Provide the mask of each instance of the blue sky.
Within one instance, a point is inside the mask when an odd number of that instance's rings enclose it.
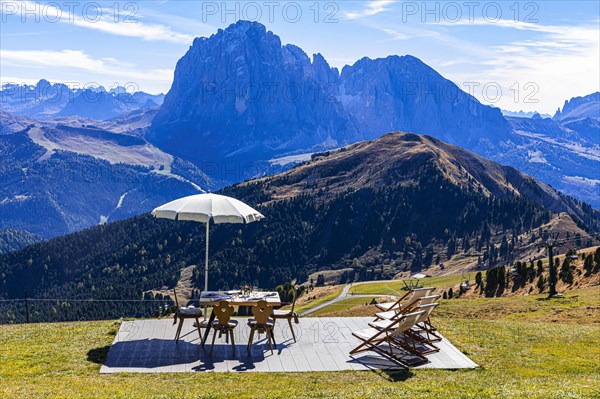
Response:
[[[109,87],[119,84],[154,93],[168,91],[176,63],[187,50],[194,37],[210,35],[239,19],[257,20],[281,37],[283,43],[293,43],[304,49],[310,57],[319,51],[332,65],[340,68],[365,56],[373,58],[409,54],[416,56],[483,102],[507,109],[553,113],[566,99],[598,91],[600,86],[600,6],[598,1],[458,1],[454,2],[390,1],[273,1],[239,2],[174,0],[106,2],[68,1],[45,2],[0,0],[1,19],[0,76],[2,82],[31,83],[41,78],[82,86],[93,82]]]

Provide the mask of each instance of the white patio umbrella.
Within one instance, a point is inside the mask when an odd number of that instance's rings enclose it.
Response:
[[[152,215],[158,218],[163,218],[175,220],[185,220],[202,222],[206,224],[205,280],[204,290],[208,292],[208,270],[209,248],[209,229],[211,219],[215,224],[226,223],[232,223],[245,224],[260,220],[264,218],[262,214],[239,200],[229,197],[210,193],[189,196],[175,200],[156,208],[152,211]]]

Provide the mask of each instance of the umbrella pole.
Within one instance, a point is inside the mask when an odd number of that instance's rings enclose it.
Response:
[[[206,242],[205,247],[206,245],[205,258],[205,278],[204,291],[207,292],[208,290],[208,270],[209,248],[209,231],[210,219],[209,219],[206,224]],[[204,318],[206,321],[207,313],[207,306],[205,306],[204,309]]]

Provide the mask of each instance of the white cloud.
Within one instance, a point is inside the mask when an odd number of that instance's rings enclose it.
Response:
[[[0,49],[0,59],[3,65],[16,66],[40,66],[57,68],[66,67],[70,67],[92,71],[100,71],[106,66],[103,61],[90,58],[87,54],[81,51],[75,50],[50,51],[44,50],[12,50]]]
[[[480,89],[486,83],[498,84],[502,89],[502,99],[492,104],[505,109],[519,109],[551,113],[567,99],[577,95],[584,95],[598,90],[600,79],[598,72],[600,65],[600,37],[597,23],[574,25],[549,25],[501,20],[494,23],[480,20],[438,24],[449,28],[453,26],[476,26],[479,31],[485,27],[491,29],[511,29],[525,32],[519,38],[501,44],[490,46],[480,43],[468,42],[445,35],[436,38],[471,56],[473,64],[478,66],[476,76],[461,71],[445,74],[457,83],[477,81],[481,83]],[[489,103],[481,90],[475,90],[474,95],[483,102]]]
[[[380,30],[389,35],[392,39],[397,40],[405,40],[409,38],[409,36],[397,30],[382,27]]]
[[[46,4],[27,0],[19,2],[12,2],[1,0],[4,20],[10,15],[19,17],[25,21],[35,18],[41,21],[58,22],[120,36],[139,38],[143,40],[156,41],[166,41],[175,43],[190,44],[195,36],[173,31],[170,27],[159,24],[148,24],[140,22],[137,17],[128,17],[122,13],[115,16],[114,10],[102,9],[96,15],[94,7],[88,9],[89,14],[84,18],[82,10],[78,13],[70,12],[69,7],[61,8],[57,7],[52,3]]]
[[[345,13],[345,19],[358,19],[366,17],[373,16],[388,10],[387,5],[394,3],[394,0],[375,0],[369,1],[366,5],[366,7],[361,10],[355,11],[350,11]]]

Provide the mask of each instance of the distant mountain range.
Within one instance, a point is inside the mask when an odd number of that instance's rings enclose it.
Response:
[[[198,38],[177,65],[173,84],[147,135],[148,140],[165,151],[191,161],[201,168],[203,163],[209,164],[210,175],[229,182],[235,182],[262,173],[265,160],[334,148],[358,141],[379,137],[383,132],[397,130],[428,134],[529,173],[568,194],[600,207],[598,171],[600,159],[600,132],[597,125],[598,93],[566,102],[562,115],[575,115],[579,117],[555,117],[551,123],[538,116],[531,118],[504,117],[499,109],[483,105],[414,56],[392,56],[382,59],[364,58],[340,71],[331,67],[319,53],[311,60],[298,46],[282,45],[279,38],[260,24],[241,21],[207,38]],[[251,172],[244,175],[239,170]]]
[[[311,59],[296,45],[282,45],[280,38],[260,24],[241,21],[207,38],[197,38],[177,65],[172,88],[164,98],[143,93],[126,94],[125,88],[72,90],[65,85],[41,80],[36,86],[4,86],[1,93],[0,142],[2,147],[0,197],[0,229],[22,230],[47,238],[151,210],[155,204],[202,189],[213,190],[247,179],[280,172],[320,152],[381,136],[385,132],[398,130],[427,134],[527,173],[576,198],[600,208],[600,140],[599,93],[568,100],[552,119],[533,114],[531,118],[504,116],[499,109],[484,105],[413,56],[392,56],[382,59],[364,58],[338,71],[317,53]],[[53,223],[40,222],[39,214]]]
[[[596,208],[600,207],[600,92],[566,101],[562,111],[558,110],[553,119],[540,117],[526,118],[507,117],[512,129],[511,143],[503,143],[503,151],[490,158],[513,166],[522,171],[530,174],[566,193],[589,202]]]
[[[600,92],[581,97],[576,97],[566,101],[565,102],[562,110],[558,109],[553,119],[561,121],[565,121],[577,119],[582,119],[589,118],[598,121],[600,120]]]
[[[501,110],[501,111],[504,116],[507,117],[513,117],[530,118],[540,116],[538,117],[546,118],[550,118],[553,116],[549,114],[538,114],[540,113],[533,111],[529,112],[521,111],[523,110],[517,111]]]
[[[153,95],[142,92],[128,93],[125,87],[119,87],[106,91],[105,87],[78,89],[70,89],[67,85],[60,83],[52,84],[46,80],[42,79],[35,85],[27,85],[7,84],[3,85],[0,91],[0,102],[3,112],[39,119],[47,119],[64,116],[75,116],[100,120],[109,119],[135,110],[156,107],[162,104],[164,98],[163,94]]]
[[[28,232],[42,238],[48,238],[87,228],[94,225],[137,215],[165,202],[183,196],[214,188],[210,179],[191,163],[161,152],[141,138],[112,132],[94,127],[62,125],[60,121],[42,122],[0,113],[0,230],[11,229]],[[18,246],[18,237],[24,237],[23,244],[32,242],[28,236],[11,234],[11,247]]]
[[[596,231],[600,228],[600,214],[513,168],[497,164],[458,147],[446,144],[432,137],[413,134],[391,133],[376,140],[359,143],[337,150],[313,155],[313,159],[286,172],[229,187],[222,191],[257,207],[267,218],[247,226],[217,225],[211,233],[210,289],[225,288],[247,283],[269,288],[295,278],[305,282],[311,272],[327,269],[349,268],[352,280],[391,278],[401,271],[439,271],[442,263],[448,268],[485,267],[541,255],[539,229],[558,222],[563,231],[589,245],[598,243],[583,230]],[[180,268],[203,263],[203,224],[156,219],[147,214],[61,237],[0,256],[0,298],[18,297],[26,289],[34,297],[103,298],[140,299],[150,290],[176,284]],[[114,317],[126,305],[116,304],[93,308],[82,317]],[[59,307],[53,316],[56,320],[71,319],[77,308]],[[192,282],[198,287],[204,282],[202,268],[194,268]]]

